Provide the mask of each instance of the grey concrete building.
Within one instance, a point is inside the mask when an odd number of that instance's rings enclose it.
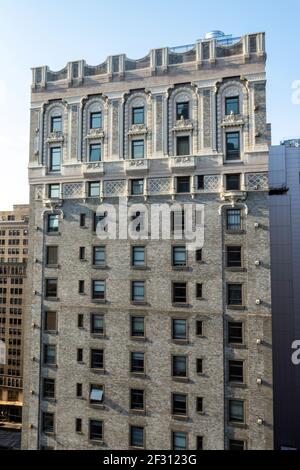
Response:
[[[82,61],[72,62],[57,73],[45,67],[33,68],[29,172],[31,201],[30,228],[30,279],[26,333],[25,395],[23,449],[82,449],[272,449],[273,443],[272,348],[268,184],[268,149],[270,129],[266,122],[265,33],[253,34],[234,39],[215,33],[191,46],[156,49],[140,60],[132,60],[123,55],[112,56],[98,66],[91,66]],[[179,203],[204,205],[205,222],[204,245],[195,252],[186,249],[187,241],[174,239],[133,239],[100,240],[96,234],[97,222],[105,216],[104,204],[117,205],[122,195],[134,212],[130,219],[140,216],[140,233],[146,221],[146,211],[159,202],[169,206]],[[144,204],[141,209],[131,207],[136,203]],[[178,218],[170,216],[175,227]]]
[[[299,433],[300,413],[299,401],[300,389],[300,365],[293,364],[291,355],[295,352],[292,348],[294,342],[300,340],[300,295],[299,291],[300,275],[299,261],[300,231],[299,206],[300,202],[299,181],[300,171],[300,141],[296,139],[292,141],[285,141],[282,145],[270,147],[270,186],[272,190],[270,202],[271,249],[272,271],[273,329],[274,351],[273,355],[274,367],[274,409],[275,431],[275,448],[286,448],[300,449],[300,437]]]

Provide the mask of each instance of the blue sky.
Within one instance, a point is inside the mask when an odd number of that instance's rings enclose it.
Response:
[[[299,30],[300,0],[286,0],[282,2],[267,0],[254,0],[244,3],[239,0],[215,0],[210,2],[206,0],[174,0],[169,2],[160,0],[110,0],[106,1],[98,0],[23,0],[0,0],[0,154],[1,160],[0,209],[9,209],[13,203],[28,202],[27,173],[31,66],[49,65],[52,70],[60,70],[69,60],[86,59],[92,66],[100,63],[110,54],[125,53],[131,58],[142,58],[151,48],[187,44],[203,37],[209,30],[218,29],[235,36],[258,31],[266,31],[268,59],[268,119],[273,125],[273,143],[277,144],[284,137],[300,136],[300,106],[292,103],[292,83],[300,78],[300,43]]]

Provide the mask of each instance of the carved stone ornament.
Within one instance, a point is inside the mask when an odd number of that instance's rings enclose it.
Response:
[[[98,129],[90,129],[88,135],[86,137],[87,140],[102,139],[104,138],[104,132],[102,128]]]
[[[128,135],[143,135],[147,133],[147,128],[145,124],[135,124],[131,126],[129,130]]]
[[[245,201],[247,198],[247,193],[243,191],[225,191],[227,192],[222,192],[220,195],[220,199],[223,201],[229,202],[232,206],[233,207],[235,207],[237,203],[241,201]]]
[[[48,138],[46,140],[47,143],[63,143],[64,141],[64,136],[62,132],[58,131],[57,132],[53,132],[49,134]]]
[[[239,114],[234,114],[232,110],[231,113],[223,119],[222,126],[223,127],[240,126],[244,126],[244,121],[243,117]]]
[[[184,119],[182,115],[181,118],[181,119],[176,121],[175,125],[172,130],[174,131],[172,132],[183,131],[189,131],[193,129],[193,124],[191,120],[189,119]]]

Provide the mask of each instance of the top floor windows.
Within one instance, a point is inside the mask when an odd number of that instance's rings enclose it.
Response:
[[[61,148],[59,147],[54,147],[50,149],[50,171],[55,172],[60,172],[61,168]]]
[[[237,96],[233,97],[227,97],[225,100],[225,113],[226,115],[235,114],[235,115],[240,113],[239,97]]]
[[[51,132],[61,132],[62,130],[62,117],[60,116],[54,116],[52,117],[51,118]]]
[[[95,144],[91,144],[90,146],[89,157],[89,161],[92,162],[100,162],[101,160],[101,144],[99,143]]]
[[[189,102],[181,102],[176,104],[176,119],[179,120],[183,119],[185,120],[189,119]]]
[[[241,157],[240,152],[241,154],[240,143],[240,133],[238,132],[230,132],[226,133],[226,160],[240,160]]]
[[[132,124],[135,125],[144,124],[145,120],[145,116],[144,107],[137,107],[132,109]]]
[[[102,127],[102,113],[100,112],[94,112],[90,114],[90,128],[93,129],[101,129]]]

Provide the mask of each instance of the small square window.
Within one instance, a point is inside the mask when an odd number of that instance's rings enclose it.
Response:
[[[235,115],[239,114],[239,97],[237,96],[235,97],[227,97],[225,100],[225,111],[226,115],[234,114]]]
[[[131,335],[132,337],[143,338],[145,337],[145,318],[140,316],[132,316],[131,319]]]
[[[100,195],[100,182],[89,182],[88,185],[88,193],[89,197],[99,197]]]
[[[93,129],[101,129],[102,127],[102,113],[100,112],[94,112],[90,114],[90,128]]]
[[[98,144],[90,144],[89,155],[89,161],[92,162],[100,162],[101,160],[101,145],[100,143]]]
[[[181,340],[186,341],[187,339],[187,320],[183,319],[173,319],[172,322],[172,335],[174,340]]]
[[[233,423],[244,423],[245,419],[244,412],[244,401],[240,400],[230,400],[229,403],[229,421]]]
[[[190,137],[188,136],[180,136],[182,137],[177,137],[177,156],[185,156],[190,155]]]
[[[203,335],[203,321],[201,320],[197,320],[196,323],[196,336],[202,337]]]
[[[143,179],[139,179],[137,180],[132,180],[131,183],[131,191],[132,195],[143,195],[144,191],[144,181]]]
[[[137,125],[144,124],[145,117],[144,116],[144,107],[137,107],[132,109],[132,123],[133,125]]]
[[[182,119],[187,120],[189,119],[189,102],[181,102],[176,104],[176,117],[177,121]]]
[[[190,191],[190,177],[178,177],[177,180],[177,193],[189,193]]]
[[[130,447],[140,448],[144,448],[144,427],[132,426],[130,428]]]
[[[241,181],[241,175],[239,174],[232,174],[230,175],[226,175],[226,190],[229,191],[233,191],[237,190],[238,191],[240,190],[241,184],[240,179]]]
[[[131,371],[132,373],[136,373],[143,374],[145,371],[145,354],[142,352],[132,352],[131,355]]]
[[[60,196],[60,185],[58,184],[52,184],[50,185],[49,186],[49,198],[58,199]]]
[[[60,116],[54,116],[52,117],[51,118],[51,131],[52,133],[57,132],[61,132],[62,130],[62,117]]]
[[[137,159],[135,160],[144,159],[144,151],[145,145],[144,140],[133,140],[132,143],[132,159]]]

